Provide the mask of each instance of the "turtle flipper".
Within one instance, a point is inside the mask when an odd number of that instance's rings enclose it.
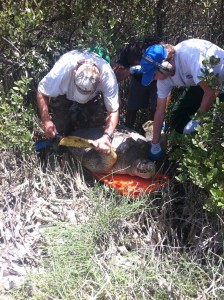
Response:
[[[68,136],[63,138],[62,138],[59,144],[59,146],[64,146],[76,148],[93,148],[88,153],[88,158],[86,157],[84,161],[84,166],[92,172],[107,173],[107,170],[110,170],[117,160],[117,155],[115,151],[111,150],[111,151],[108,155],[101,152],[95,149],[94,148],[94,141],[89,139],[82,138],[77,136]],[[90,153],[92,153],[92,151],[95,152],[95,155]],[[97,158],[98,155],[98,160]]]
[[[86,139],[76,136],[69,136],[62,138],[59,143],[59,146],[75,147],[78,148],[85,148],[94,147],[94,142],[92,140]]]

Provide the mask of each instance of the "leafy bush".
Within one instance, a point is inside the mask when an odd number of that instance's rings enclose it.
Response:
[[[33,145],[31,136],[32,132],[33,124],[33,118],[34,112],[32,107],[24,105],[24,98],[27,93],[29,89],[31,78],[21,77],[21,80],[17,81],[6,96],[3,91],[0,91],[0,113],[1,117],[0,134],[0,149],[11,149],[26,153],[33,149]]]
[[[180,135],[176,133],[171,133],[171,141],[175,142],[179,146],[174,148],[169,159],[177,161],[179,173],[177,179],[183,182],[189,179],[196,185],[208,191],[210,195],[209,200],[207,204],[207,208],[217,206],[224,206],[224,164],[223,160],[224,142],[224,103],[217,98],[214,106],[212,110],[200,116],[195,116],[192,118],[200,121],[200,125],[196,127],[196,132],[189,135]],[[200,79],[208,82],[211,87],[220,91],[222,91],[223,87],[219,85],[218,76],[213,73],[213,68],[220,60],[212,56],[204,61],[205,70],[202,70],[204,74]]]
[[[176,160],[178,164],[178,169],[181,173],[176,177],[183,182],[189,179],[196,185],[209,191],[211,195],[210,200],[211,200],[210,205],[214,206],[224,206],[224,165],[223,161],[224,141],[224,103],[219,103],[218,100],[213,110],[207,113],[203,117],[203,121],[202,125],[198,126],[196,134],[192,135],[180,135],[176,133],[172,133],[172,139],[175,139],[178,145],[170,155],[170,160]]]

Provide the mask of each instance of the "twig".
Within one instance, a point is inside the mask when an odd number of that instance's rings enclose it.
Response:
[[[6,38],[4,37],[1,38],[8,43],[13,49],[19,53],[21,53],[19,49],[16,47],[15,47],[13,43]]]

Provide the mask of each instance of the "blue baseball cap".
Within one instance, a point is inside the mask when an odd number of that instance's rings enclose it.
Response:
[[[165,59],[167,55],[167,51],[166,50],[162,45],[158,44],[157,44],[147,48],[143,56],[152,60],[157,63],[161,64],[164,59]],[[140,62],[143,74],[141,83],[145,86],[149,85],[152,82],[156,69],[158,69],[156,66],[142,58]]]

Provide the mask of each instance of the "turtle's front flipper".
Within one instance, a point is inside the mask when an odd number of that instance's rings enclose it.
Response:
[[[60,146],[74,147],[79,148],[85,148],[94,147],[94,143],[93,141],[89,139],[85,139],[77,136],[68,136],[63,138],[62,138],[59,143]]]
[[[117,155],[115,151],[111,150],[111,152],[107,155],[95,149],[91,149],[91,150],[87,152],[83,159],[83,166],[92,172],[99,173],[104,173],[110,172],[112,166],[116,163],[117,159]],[[76,148],[94,148],[94,141],[75,136],[67,136],[69,137],[65,137],[60,141],[59,146],[64,146]]]

